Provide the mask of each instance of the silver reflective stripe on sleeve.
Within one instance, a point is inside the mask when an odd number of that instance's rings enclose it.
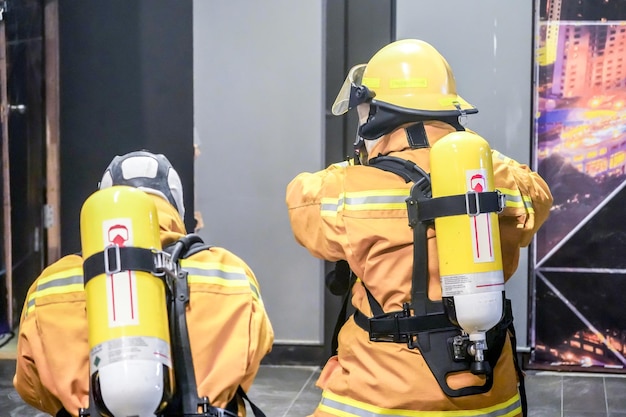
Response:
[[[26,315],[32,311],[35,307],[36,299],[49,295],[57,294],[61,294],[84,291],[82,268],[72,268],[72,269],[46,277],[40,278],[35,289],[28,298]]]
[[[202,283],[218,285],[229,287],[249,287],[254,297],[254,298],[261,300],[260,292],[257,286],[248,276],[243,268],[216,263],[210,264],[204,264],[208,267],[200,267],[201,263],[190,261],[182,261],[181,266],[189,273],[188,280],[191,283]]]
[[[342,193],[338,198],[325,198],[321,200],[321,216],[332,217],[336,216],[338,212],[343,211],[385,210],[406,210],[406,200],[410,193],[410,189],[390,189],[388,190],[372,190],[364,192],[354,192]]]

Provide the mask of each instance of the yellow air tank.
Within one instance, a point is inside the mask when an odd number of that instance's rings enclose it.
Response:
[[[161,250],[157,212],[152,198],[139,189],[126,186],[115,186],[96,191],[83,203],[80,219],[82,254],[85,260],[86,300],[89,331],[91,388],[97,409],[105,415],[116,417],[153,417],[156,412],[162,410],[171,397],[173,389],[173,377],[165,287],[164,282],[152,273],[125,267],[123,254],[124,248],[141,248],[149,250]],[[87,276],[88,264],[96,266],[94,277]]]
[[[485,333],[499,322],[503,316],[504,294],[504,282],[498,218],[497,212],[479,214],[473,213],[436,218],[435,223],[443,301],[451,321],[469,334],[469,339],[486,348]],[[474,199],[479,192],[495,191],[491,150],[489,144],[481,137],[472,133],[462,131],[452,133],[439,140],[432,146],[430,154],[432,189],[432,198],[455,195],[466,194],[468,199]]]

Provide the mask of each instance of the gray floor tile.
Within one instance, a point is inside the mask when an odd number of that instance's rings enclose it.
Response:
[[[563,376],[563,410],[569,412],[572,417],[576,415],[572,412],[602,413],[601,416],[606,416],[607,412],[606,398],[604,390],[603,378],[599,377],[571,376]]]
[[[308,385],[304,387],[304,388],[294,405],[293,416],[297,415],[302,416],[312,414],[317,407],[320,401],[322,393],[322,390],[315,385],[320,375],[320,369],[313,374],[313,376]]]
[[[609,412],[619,416],[618,412],[626,416],[626,377],[607,377],[604,381],[607,399],[608,409]]]
[[[319,375],[319,368],[315,367],[271,366],[262,366],[248,394],[250,399],[262,409],[267,416],[277,417],[306,416],[314,410],[322,392],[317,393],[317,398],[315,398],[315,381]]]
[[[285,417],[303,417],[311,415],[316,408],[321,398],[322,390],[315,386],[317,380],[320,374],[320,369],[314,371],[309,381],[303,387],[286,414]]]
[[[10,417],[49,417],[49,415],[41,412],[25,404],[14,389],[12,384],[12,380],[15,370],[15,360],[0,360],[0,409],[2,412],[1,416],[4,417],[8,415]]]
[[[556,375],[527,373],[525,380],[525,385],[526,389],[529,413],[533,412],[537,417],[551,414],[556,416],[555,412],[560,412],[562,405],[562,393],[563,389],[562,380],[562,376]]]
[[[530,409],[529,407],[528,413],[528,417],[561,417],[561,410],[559,409]]]

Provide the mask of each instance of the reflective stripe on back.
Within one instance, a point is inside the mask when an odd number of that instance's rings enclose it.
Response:
[[[320,210],[323,217],[334,217],[341,211],[387,210],[406,210],[406,200],[410,194],[410,189],[391,189],[389,190],[374,190],[365,192],[343,193],[337,198],[322,198]],[[506,196],[505,206],[513,208],[525,208],[528,213],[534,213],[531,197],[522,196],[519,190],[516,189],[498,188],[499,191]]]
[[[250,289],[254,298],[258,300],[261,300],[260,292],[256,284],[249,278],[244,269],[238,266],[234,266],[217,263],[207,263],[190,260],[181,260],[181,267],[189,273],[188,280],[189,283],[200,283],[220,285],[226,287],[245,287]]]
[[[37,281],[37,285],[35,289],[28,297],[26,315],[28,315],[35,307],[35,300],[38,298],[55,294],[64,294],[84,291],[83,276],[82,268],[73,268],[41,278]]]
[[[181,260],[181,266],[189,273],[187,282],[194,283],[208,283],[228,287],[242,287],[249,288],[254,298],[262,302],[259,290],[257,286],[246,274],[243,268],[236,266],[231,266],[218,263],[207,263],[188,260]],[[71,293],[84,291],[83,274],[82,267],[74,268],[47,276],[39,278],[35,289],[28,298],[25,315],[30,314],[35,307],[37,298],[53,295],[67,294]]]
[[[406,210],[406,200],[410,194],[410,189],[390,189],[386,190],[375,190],[360,192],[351,192],[343,193],[337,198],[323,198],[321,202],[321,215],[325,217],[334,217],[338,212],[343,211],[383,210]]]

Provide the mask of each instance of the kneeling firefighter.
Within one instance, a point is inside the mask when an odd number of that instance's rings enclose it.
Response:
[[[357,277],[350,289],[354,313],[342,326],[337,339],[337,353],[328,360],[317,383],[324,393],[314,416],[415,416],[418,411],[436,411],[438,416],[500,416],[522,416],[525,401],[515,361],[510,303],[504,297],[504,284],[517,269],[520,249],[528,244],[548,215],[553,200],[546,182],[529,168],[491,149],[485,139],[464,127],[461,121],[478,110],[457,94],[454,76],[445,58],[425,41],[409,39],[390,43],[375,54],[367,64],[352,67],[332,109],[336,116],[356,107],[359,117],[358,137],[355,143],[356,163],[341,162],[315,173],[301,173],[288,184],[286,198],[292,229],[296,240],[318,258],[341,263],[346,276]],[[331,291],[347,286],[330,281]]]
[[[21,397],[32,406],[57,417],[77,416],[138,417],[175,417],[244,416],[248,391],[258,371],[261,359],[271,350],[273,331],[261,299],[258,281],[248,266],[238,257],[226,249],[204,244],[198,235],[185,233],[182,185],[178,175],[165,156],[142,151],[115,157],[103,175],[99,189],[86,200],[81,211],[81,253],[67,256],[46,268],[29,290],[21,320],[15,386]],[[250,406],[256,417],[265,415],[250,401]]]

